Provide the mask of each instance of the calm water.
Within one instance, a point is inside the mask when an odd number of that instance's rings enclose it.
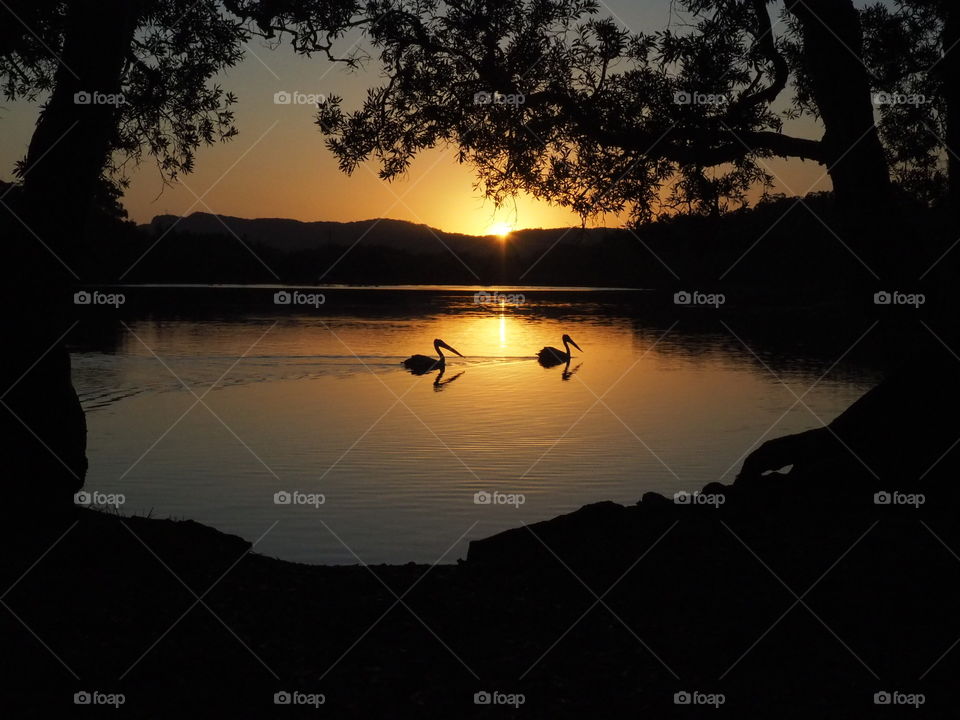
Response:
[[[290,560],[323,563],[453,561],[466,553],[467,541],[606,499],[633,504],[645,491],[693,490],[712,480],[731,482],[745,453],[763,439],[820,425],[789,391],[717,320],[700,315],[692,332],[682,312],[674,319],[644,320],[633,299],[602,293],[575,292],[540,294],[527,289],[521,307],[476,305],[472,289],[432,289],[381,294],[326,290],[326,303],[317,309],[278,313],[272,302],[219,317],[187,312],[129,315],[74,353],[74,376],[88,414],[90,467],[87,489],[126,496],[122,512],[196,520],[256,541],[258,551]],[[860,334],[853,330],[820,358],[754,348],[795,393],[802,394]],[[871,373],[836,369],[803,398],[818,417],[829,422],[874,381]],[[411,353],[428,353],[438,336],[467,356],[451,359],[439,386],[435,374],[415,378],[398,363]],[[565,331],[582,347],[568,368],[543,369],[532,356],[542,345],[558,345]],[[274,495],[282,491],[324,495],[321,506],[275,504]],[[523,494],[520,506],[475,504],[475,492]]]

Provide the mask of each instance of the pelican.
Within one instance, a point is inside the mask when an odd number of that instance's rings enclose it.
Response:
[[[570,361],[568,360],[566,364],[562,373],[562,380],[567,381],[578,371],[582,364],[582,363],[579,364],[571,370],[570,367]]]
[[[463,370],[445,380],[443,379],[444,373],[444,369],[441,369],[440,373],[436,377],[433,383],[433,389],[436,393],[444,390],[446,385],[456,380],[464,374]]]
[[[582,350],[572,339],[569,335],[563,334],[562,340],[565,350],[561,350],[555,347],[547,346],[541,349],[537,355],[539,363],[545,367],[552,367],[560,364],[569,363],[571,356],[569,345],[573,345],[577,350],[582,352]]]
[[[402,365],[414,374],[420,375],[437,369],[444,370],[445,366],[445,357],[440,348],[444,348],[463,358],[462,354],[440,339],[435,339],[433,345],[438,358],[418,354],[410,357],[403,361]]]

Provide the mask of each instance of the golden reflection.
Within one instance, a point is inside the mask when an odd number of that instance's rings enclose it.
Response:
[[[480,307],[476,315],[464,315],[447,321],[426,332],[441,332],[445,338],[450,339],[452,344],[466,356],[490,357],[495,356],[531,356],[546,338],[541,335],[542,329],[538,326],[529,324],[523,316],[516,316],[513,306],[497,303]],[[430,344],[425,335],[422,340],[414,338],[411,343]]]

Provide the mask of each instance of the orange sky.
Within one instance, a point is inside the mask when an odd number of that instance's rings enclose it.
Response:
[[[367,87],[380,79],[374,68],[352,73],[319,58],[299,58],[286,48],[273,50],[256,41],[250,44],[244,61],[219,82],[239,96],[235,120],[241,134],[229,143],[199,150],[195,171],[177,186],[164,188],[150,159],[135,173],[124,203],[132,219],[147,223],[154,215],[212,212],[243,217],[284,217],[305,220],[352,220],[386,217],[424,223],[448,231],[483,235],[500,223],[519,228],[579,225],[579,217],[565,210],[523,197],[498,212],[474,190],[471,168],[455,164],[453,149],[437,149],[423,154],[414,162],[407,177],[388,184],[377,178],[375,165],[365,166],[349,177],[342,174],[314,122],[315,108],[308,105],[276,105],[273,100],[276,91],[343,95],[347,109],[359,104]],[[14,162],[24,155],[36,119],[37,105],[15,103],[0,107],[4,138],[0,151],[0,179],[10,179]],[[768,167],[786,183],[778,184],[777,191],[792,195],[830,188],[822,167],[812,163],[773,161]],[[630,0],[619,0],[606,5],[623,24],[648,31],[665,27],[668,16],[667,0],[651,0],[639,8]],[[787,126],[790,132],[816,137],[818,128]],[[623,219],[608,216],[591,224],[617,226]]]

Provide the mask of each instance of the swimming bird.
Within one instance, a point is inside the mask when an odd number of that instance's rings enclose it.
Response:
[[[442,371],[445,367],[445,357],[441,349],[444,348],[463,358],[462,354],[440,339],[435,339],[433,345],[438,358],[431,357],[419,354],[414,355],[402,362],[402,365],[406,368],[413,374],[420,375],[438,369]]]
[[[569,335],[563,334],[562,340],[565,350],[561,350],[555,347],[547,346],[541,349],[537,355],[539,363],[545,367],[551,367],[569,362],[571,357],[570,349],[570,345],[582,352],[581,348],[572,340]]]

